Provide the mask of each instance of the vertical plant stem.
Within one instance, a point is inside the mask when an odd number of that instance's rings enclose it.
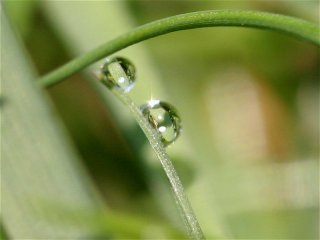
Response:
[[[129,95],[122,91],[127,89],[121,87],[118,83],[120,79],[128,79],[126,73],[118,62],[114,62],[112,63],[108,61],[108,69],[109,73],[112,77],[112,79],[105,78],[105,73],[101,70],[95,73],[96,77],[106,86],[111,89],[111,90],[129,109],[148,139],[168,178],[178,207],[180,211],[180,214],[187,228],[188,235],[193,239],[204,239],[204,236],[190,204],[179,177],[166,151],[160,135],[156,129],[150,124],[147,118],[140,109],[134,102]]]
[[[186,224],[189,236],[193,239],[204,239],[204,236],[200,226],[191,206],[180,179],[166,151],[162,142],[161,142],[159,133],[153,128],[146,118],[142,113],[139,108],[127,94],[120,92],[116,90],[113,90],[113,93],[127,106],[142,129],[149,141],[152,147],[155,152],[157,157],[160,161],[163,168],[168,178],[172,188],[176,202],[180,211],[181,216]]]

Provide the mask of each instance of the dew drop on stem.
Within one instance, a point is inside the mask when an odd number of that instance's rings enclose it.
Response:
[[[178,114],[176,109],[170,104],[159,100],[151,100],[139,107],[145,117],[147,118],[149,122],[158,132],[160,134],[162,143],[167,146],[176,141],[180,134],[181,130],[181,120]]]
[[[135,83],[136,77],[136,70],[133,64],[128,60],[122,57],[117,57],[110,59],[106,59],[105,63],[102,65],[101,70],[101,77],[102,83],[104,83],[108,88],[112,89],[114,88],[120,91],[125,92],[129,92],[133,87]]]

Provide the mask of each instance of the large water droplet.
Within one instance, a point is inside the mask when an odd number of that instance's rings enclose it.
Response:
[[[102,77],[102,82],[110,88],[110,89],[115,88],[120,91],[126,92],[130,91],[133,87],[135,83],[136,71],[134,65],[128,60],[124,58],[120,57],[116,57],[111,59],[106,59],[106,61],[103,65],[101,69]]]
[[[172,143],[177,139],[180,134],[181,130],[181,120],[176,110],[173,106],[168,103],[158,100],[150,100],[145,104],[139,107],[144,115],[145,115],[152,126],[157,129],[161,136],[161,140],[165,146],[167,146]]]

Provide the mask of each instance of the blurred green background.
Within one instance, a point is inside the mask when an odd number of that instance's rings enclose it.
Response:
[[[179,110],[183,124],[183,132],[179,140],[168,149],[206,236],[210,239],[219,236],[229,239],[317,239],[319,234],[319,53],[317,47],[282,34],[254,29],[218,27],[184,31],[162,36],[137,44],[116,54],[130,59],[136,65],[138,77],[136,86],[130,95],[138,104],[143,103],[152,97],[168,101]],[[47,90],[52,101],[83,161],[85,167],[108,208],[113,214],[103,216],[102,233],[111,238],[175,238],[182,227],[165,177],[145,138],[128,112],[112,95],[95,83],[91,73],[95,66],[86,72],[78,74]],[[25,45],[39,75],[43,75],[81,54],[135,27],[160,18],[187,12],[216,9],[237,9],[269,11],[299,17],[319,24],[319,1],[49,1],[5,1],[4,8],[13,26]],[[176,232],[164,231],[170,225]]]

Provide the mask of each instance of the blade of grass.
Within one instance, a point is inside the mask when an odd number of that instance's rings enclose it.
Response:
[[[320,40],[319,36],[320,32],[319,27],[314,24],[304,20],[282,15],[263,12],[228,10],[222,10],[216,11],[206,11],[183,14],[155,21],[137,28],[110,41],[75,59],[52,72],[40,78],[38,83],[43,86],[51,86],[61,81],[65,78],[81,70],[87,66],[104,57],[129,46],[142,41],[164,34],[181,30],[218,26],[232,26],[247,27],[265,29],[286,33],[298,38],[315,44],[320,45]]]
[[[168,155],[162,142],[159,134],[151,125],[146,118],[142,113],[139,108],[132,100],[127,94],[119,92],[115,90],[112,92],[126,105],[133,115],[147,137],[152,147],[161,163],[164,170],[168,178],[172,188],[177,205],[180,211],[181,216],[184,221],[188,231],[189,236],[193,239],[204,239],[203,233],[196,217],[190,204],[180,179]]]
[[[46,202],[54,201],[62,206],[76,206],[81,209],[89,211],[99,211],[104,212],[104,208],[80,162],[69,141],[47,98],[34,82],[36,75],[23,52],[22,48],[11,30],[4,13],[1,12],[1,101],[0,109],[1,113],[1,166],[1,218],[3,226],[10,239],[56,239],[61,238],[65,239],[86,238],[95,234],[88,226],[76,227],[76,222],[83,219],[79,219],[75,215],[70,224],[59,226],[52,224],[52,220],[46,218]],[[63,216],[55,211],[53,218],[57,221],[63,221]]]

